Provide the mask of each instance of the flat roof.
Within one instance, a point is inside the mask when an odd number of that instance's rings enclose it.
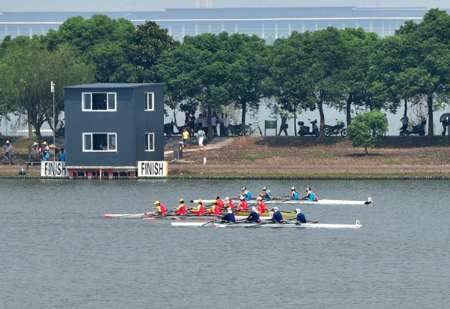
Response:
[[[97,89],[103,88],[101,89],[108,88],[134,88],[148,86],[160,85],[164,85],[164,83],[92,83],[88,84],[72,85],[64,87],[65,88],[71,89],[92,88],[99,88]]]

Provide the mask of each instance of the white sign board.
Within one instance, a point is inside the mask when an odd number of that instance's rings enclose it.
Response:
[[[166,161],[138,161],[138,167],[137,165],[138,173],[138,177],[167,177],[168,173],[168,162]]]
[[[65,167],[65,162],[59,161],[41,161],[41,177],[54,177],[56,178],[67,177],[67,171]]]

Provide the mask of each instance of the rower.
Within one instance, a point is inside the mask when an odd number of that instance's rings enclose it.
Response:
[[[261,223],[260,215],[259,215],[257,210],[255,206],[253,206],[249,215],[246,220],[247,223]]]
[[[291,200],[298,200],[300,199],[300,195],[299,192],[296,191],[295,187],[291,187],[291,189],[290,196]]]
[[[261,196],[264,201],[268,201],[271,200],[272,196],[271,191],[266,188],[268,187],[264,186],[261,191],[259,195],[260,196]]]
[[[155,214],[163,217],[167,216],[167,208],[159,201],[155,201],[154,204],[154,208],[156,209]]]
[[[248,210],[248,204],[243,195],[242,196],[241,194],[240,199],[237,209],[239,211],[244,211]]]
[[[244,196],[246,201],[248,201],[252,199],[252,194],[245,186],[241,188],[241,195],[243,195]]]
[[[229,198],[231,197],[226,197],[225,200],[225,207],[228,209],[233,209],[234,207],[233,201]]]
[[[306,194],[304,198],[303,199],[305,200],[317,202],[318,200],[318,198],[316,194],[312,191],[311,187],[308,187],[306,190]]]
[[[262,197],[259,196],[257,199],[257,209],[260,215],[263,215],[266,210],[266,206],[262,198]]]
[[[222,222],[227,223],[236,223],[235,215],[234,214],[232,208],[229,207],[227,210],[227,214],[222,217]]]
[[[285,222],[283,218],[282,214],[278,207],[274,207],[273,210],[272,222],[275,223],[284,224]]]
[[[305,216],[302,212],[301,209],[297,208],[296,211],[296,223],[297,225],[305,223],[319,223],[319,221],[313,221],[307,220]]]
[[[187,207],[184,201],[184,199],[180,199],[180,203],[178,207],[177,206],[175,213],[177,214],[175,215],[181,216],[185,216],[187,213]]]
[[[221,212],[224,207],[224,201],[219,197],[221,196],[217,196],[216,198],[216,202],[220,210]]]
[[[215,201],[211,207],[211,208],[208,209],[208,213],[213,215],[216,216],[220,216],[221,214],[221,209],[217,201]]]
[[[206,211],[205,208],[205,207],[202,201],[199,201],[197,207],[196,207],[191,210],[192,214],[197,215],[195,216],[200,216],[204,215]]]

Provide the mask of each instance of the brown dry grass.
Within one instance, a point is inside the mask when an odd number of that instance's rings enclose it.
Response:
[[[258,138],[237,138],[229,147],[218,150],[209,150],[206,155],[208,160],[206,166],[202,165],[203,153],[191,153],[185,154],[185,160],[194,162],[189,164],[170,164],[170,175],[226,177],[238,176],[243,177],[323,177],[338,178],[365,177],[369,178],[420,177],[424,178],[433,177],[450,178],[450,147],[403,148],[382,148],[372,149],[368,156],[363,155],[363,149],[354,149],[348,141],[330,145],[321,145],[305,147],[274,147],[257,144]]]

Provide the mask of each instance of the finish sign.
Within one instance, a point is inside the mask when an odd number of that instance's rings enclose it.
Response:
[[[138,177],[167,177],[168,175],[168,162],[166,161],[138,161]]]
[[[65,162],[61,161],[41,161],[41,177],[52,177],[59,178],[66,177],[68,176],[67,171],[65,167]]]

